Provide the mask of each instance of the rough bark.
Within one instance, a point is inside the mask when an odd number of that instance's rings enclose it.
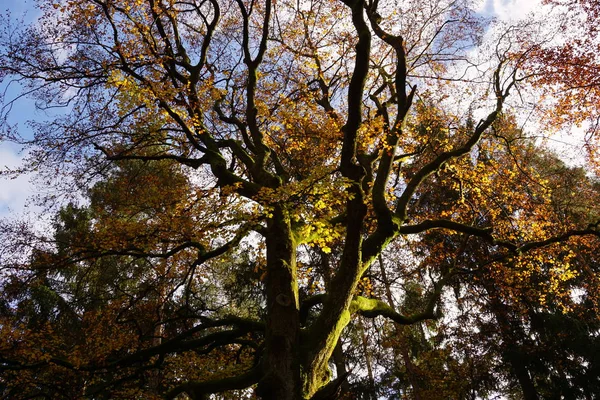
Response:
[[[299,348],[300,339],[299,308],[296,272],[296,251],[291,229],[289,217],[281,207],[275,205],[272,217],[269,221],[266,234],[267,254],[267,266],[266,285],[267,299],[266,346],[262,362],[264,375],[259,383],[257,391],[264,400],[294,400],[302,398],[300,377]]]

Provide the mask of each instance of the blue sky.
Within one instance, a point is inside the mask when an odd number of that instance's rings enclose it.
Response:
[[[39,13],[35,6],[36,0],[0,0],[0,15],[10,14],[12,20],[22,20],[26,23],[29,23],[35,20]]]
[[[26,201],[35,191],[26,176],[14,179],[0,178],[0,218],[21,215],[25,210]],[[31,136],[31,131],[27,128],[26,121],[36,117],[33,102],[22,98],[12,107],[9,122],[17,125],[21,134],[25,136]],[[33,21],[37,14],[32,0],[0,0],[0,13],[4,14],[10,12],[13,19],[22,17],[27,21]],[[17,167],[20,163],[22,156],[20,146],[8,143],[0,143],[0,169]],[[5,94],[7,99],[19,94],[20,88],[17,84],[11,84]],[[7,90],[6,84],[0,86],[1,91]]]
[[[34,21],[39,12],[35,9],[33,0],[0,0],[0,13],[10,12],[13,21],[23,18],[26,23]],[[18,123],[21,134],[29,136],[24,122],[28,120],[36,117],[34,103],[26,99],[20,99],[13,107],[10,114],[10,123]],[[19,94],[21,89],[19,85],[15,83],[11,83],[5,94],[5,98],[9,99],[13,98]],[[7,89],[6,84],[2,84],[0,87],[3,91]]]

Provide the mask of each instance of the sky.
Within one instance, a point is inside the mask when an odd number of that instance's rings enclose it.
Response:
[[[0,10],[5,11],[3,10],[8,10],[15,15],[21,15],[26,11],[31,12],[32,10],[33,0],[0,0]]]
[[[0,219],[21,214],[26,210],[27,199],[35,193],[33,185],[29,182],[30,178],[25,175],[15,179],[6,178],[0,175]],[[34,107],[31,101],[21,100],[14,106],[10,116],[10,124],[17,124],[19,131],[26,136],[31,136],[25,122],[35,116]],[[32,21],[37,13],[33,6],[32,0],[0,0],[0,13],[10,12],[13,17],[23,16],[26,21]],[[19,146],[10,143],[0,142],[0,170],[7,168],[15,168],[19,166],[23,155]],[[0,90],[6,91],[5,95],[7,99],[18,93],[20,88],[15,85],[11,85],[7,90],[6,85],[0,85]]]
[[[499,19],[509,21],[507,20],[521,19],[527,16],[531,12],[535,10],[541,4],[541,0],[485,0],[477,11],[481,12],[482,14],[495,17]]]
[[[0,175],[0,219],[7,218],[18,218],[30,209],[26,208],[28,198],[35,194],[35,189],[28,176],[21,176],[15,179],[8,179]],[[486,0],[481,2],[477,10],[482,15],[495,17],[504,20],[511,20],[524,18],[530,12],[540,5],[541,0]],[[30,137],[31,133],[25,121],[41,117],[30,100],[19,100],[14,106],[10,116],[10,123],[17,125],[20,133],[25,137]],[[0,13],[8,11],[16,18],[24,15],[26,21],[33,21],[38,13],[33,7],[33,0],[0,0]],[[18,167],[24,155],[17,145],[0,142],[0,169]],[[9,88],[7,96],[18,93],[19,87],[14,85]],[[0,86],[0,90],[6,90],[6,86]]]

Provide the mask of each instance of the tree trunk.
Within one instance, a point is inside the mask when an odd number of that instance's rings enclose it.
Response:
[[[269,400],[293,400],[302,399],[302,383],[300,377],[299,352],[299,307],[295,257],[295,246],[291,229],[289,216],[280,206],[274,206],[273,215],[269,220],[266,235],[267,259],[266,290],[267,306],[266,341],[264,357],[262,361],[264,374],[258,386],[257,392],[262,399]]]

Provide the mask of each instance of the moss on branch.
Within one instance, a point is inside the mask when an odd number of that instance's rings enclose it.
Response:
[[[355,296],[350,306],[350,313],[356,313],[369,318],[374,318],[378,316],[382,316],[388,318],[401,325],[409,325],[423,320],[435,318],[434,308],[435,302],[430,302],[424,311],[406,316],[397,312],[390,306],[382,300],[360,296]],[[434,295],[437,299],[436,291]]]

